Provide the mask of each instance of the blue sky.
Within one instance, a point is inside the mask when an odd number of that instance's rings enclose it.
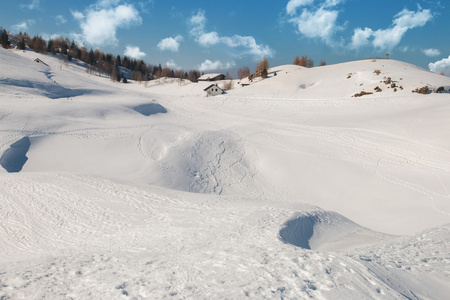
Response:
[[[59,35],[84,43],[87,48],[97,48],[106,52],[142,59],[149,63],[167,65],[172,68],[199,69],[204,72],[217,71],[234,73],[239,67],[248,66],[252,69],[261,58],[267,57],[271,66],[292,63],[296,55],[307,55],[318,65],[322,59],[331,64],[376,56],[383,57],[389,52],[391,58],[409,62],[434,71],[443,71],[450,76],[450,0],[433,1],[427,0],[367,1],[357,0],[240,0],[219,1],[205,0],[190,1],[186,0],[83,0],[73,1],[39,0],[6,1],[0,5],[0,25],[12,32],[28,32],[31,36],[38,35],[48,38]]]

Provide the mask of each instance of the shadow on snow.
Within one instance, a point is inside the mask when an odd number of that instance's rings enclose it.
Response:
[[[26,155],[31,145],[29,137],[25,137],[10,145],[10,148],[6,150],[3,154],[0,159],[0,165],[9,173],[16,173],[21,171],[28,159]]]

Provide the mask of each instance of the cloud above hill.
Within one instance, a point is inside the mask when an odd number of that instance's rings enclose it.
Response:
[[[190,18],[188,22],[190,29],[190,33],[199,45],[206,48],[218,45],[224,45],[230,48],[240,50],[239,55],[250,55],[256,60],[266,57],[271,57],[274,55],[275,51],[266,45],[260,44],[257,43],[254,37],[250,36],[232,35],[234,36],[221,36],[218,32],[214,31],[207,32],[206,25],[207,19],[203,10],[200,10]]]
[[[84,12],[72,11],[72,16],[79,22],[82,33],[76,35],[78,39],[91,45],[95,46],[112,45],[116,45],[118,41],[116,34],[118,28],[125,28],[134,25],[141,24],[142,20],[136,8],[131,4],[119,4],[119,0],[100,0],[95,4],[88,7]]]
[[[316,4],[314,0],[290,0],[286,7],[286,11],[289,17],[288,21],[294,25],[298,31],[299,34],[307,38],[316,39],[320,39],[326,44],[333,47],[337,46],[339,44],[334,37],[336,33],[343,30],[343,26],[338,24],[339,10],[335,7],[345,1],[339,0],[332,0],[320,1]],[[298,15],[297,10],[303,6],[302,12]]]
[[[396,15],[394,17],[392,24],[389,28],[385,29],[372,30],[371,28],[366,27],[364,30],[360,28],[356,28],[352,37],[352,41],[349,48],[358,49],[367,46],[371,46],[380,50],[391,50],[399,44],[407,31],[418,27],[422,27],[433,18],[431,11],[427,9],[423,9],[419,6],[417,11],[412,11],[404,9]]]
[[[425,26],[433,17],[432,12],[419,6],[417,11],[412,11],[405,8],[393,17],[392,24],[389,28],[374,29],[369,27],[358,27],[353,29],[353,34],[349,43],[349,39],[338,34],[343,32],[348,23],[344,21],[339,22],[340,13],[345,9],[342,5],[347,1],[343,0],[290,0],[286,6],[286,13],[288,21],[296,27],[298,34],[306,38],[314,39],[318,39],[329,46],[358,50],[364,47],[372,47],[378,50],[391,50],[399,45],[401,41],[407,32],[412,29]]]
[[[180,35],[178,35],[174,37],[169,37],[161,40],[158,44],[157,46],[161,51],[165,51],[166,50],[174,52],[178,52],[180,44],[183,40],[183,37]]]
[[[204,62],[197,66],[198,70],[203,72],[204,71],[209,71],[224,70],[229,69],[235,66],[235,64],[234,62],[222,63],[222,62],[218,60],[213,62],[214,61],[209,60],[205,60]]]
[[[423,49],[422,51],[426,56],[433,57],[439,56],[441,54],[440,50],[431,48],[427,49]]]
[[[32,19],[19,23],[12,26],[11,27],[11,31],[15,33],[24,32],[26,31],[36,23],[36,21]]]
[[[182,70],[182,67],[176,64],[174,60],[173,59],[169,59],[165,64],[165,66],[173,70]]]
[[[414,28],[424,26],[432,17],[430,10],[424,10],[419,8],[417,12],[411,11],[404,9],[400,12],[394,17],[393,24],[390,28],[382,30],[376,30],[373,34],[374,39],[373,39],[372,43],[375,48],[390,50],[399,44],[401,40],[407,31]]]
[[[139,47],[135,46],[127,45],[125,50],[124,55],[135,59],[141,59],[146,56],[146,53],[142,52]]]
[[[450,76],[450,54],[449,57],[435,62],[428,65],[430,71],[437,73],[443,72],[441,73],[445,74],[443,75]]]

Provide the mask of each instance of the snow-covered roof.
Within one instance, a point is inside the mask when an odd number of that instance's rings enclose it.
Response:
[[[205,74],[198,78],[198,80],[202,81],[203,80],[210,80],[215,78],[219,76],[226,76],[220,73],[208,73],[210,74]]]
[[[217,84],[212,84],[210,85],[203,90],[206,91],[213,87],[215,87],[223,91],[222,87],[221,89]]]

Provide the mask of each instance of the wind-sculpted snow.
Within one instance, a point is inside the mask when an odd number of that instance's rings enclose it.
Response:
[[[254,181],[253,176],[256,172],[256,170],[249,159],[245,146],[243,142],[234,140],[232,137],[221,132],[206,131],[198,134],[192,134],[178,142],[173,146],[166,150],[163,155],[159,157],[158,162],[162,168],[161,172],[156,179],[156,183],[165,182],[164,186],[181,190],[200,193],[231,194],[244,190],[254,195],[260,195],[261,193]]]
[[[39,95],[39,94],[52,99],[69,98],[84,95],[88,95],[94,92],[94,91],[87,89],[73,89],[64,87],[50,80],[46,81],[29,81],[22,79],[0,79],[0,85],[25,88],[23,90],[31,94]]]
[[[289,244],[306,249],[328,251],[326,250],[336,251],[348,249],[357,246],[361,246],[368,241],[374,242],[378,240],[382,240],[389,237],[383,234],[374,232],[363,227],[335,212],[316,210],[317,211],[301,212],[295,214],[280,227],[279,236],[282,241]]]
[[[29,137],[24,137],[11,145],[10,148],[6,150],[3,154],[0,159],[0,164],[7,172],[12,173],[20,172],[28,159],[26,155],[31,145]]]

